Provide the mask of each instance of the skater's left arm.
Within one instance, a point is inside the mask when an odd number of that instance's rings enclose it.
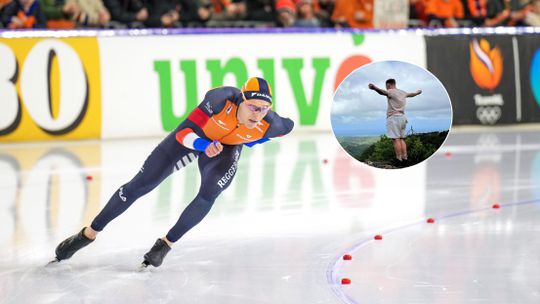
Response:
[[[251,142],[243,144],[249,147],[253,147],[255,145],[264,143],[268,141],[272,138],[281,137],[291,132],[294,127],[294,123],[291,119],[287,118],[280,117],[279,115],[274,112],[269,112],[267,117],[265,119],[271,123],[270,128],[266,132],[262,138],[256,141]]]
[[[421,94],[422,92],[422,90],[417,90],[417,92],[411,93],[407,93],[406,97],[414,97]]]

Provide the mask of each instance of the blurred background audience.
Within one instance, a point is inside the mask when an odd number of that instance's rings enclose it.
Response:
[[[11,1],[3,1],[2,7],[0,13],[0,19],[3,27],[11,29],[23,29],[42,28],[46,28],[46,18],[40,6],[40,3],[36,0],[15,0]]]
[[[281,27],[286,28],[317,28],[326,27],[367,29],[393,27],[396,23],[384,22],[385,17],[396,15],[395,7],[402,8],[397,14],[404,14],[402,20],[406,21],[408,15],[408,28],[525,26],[540,26],[540,0],[0,0],[0,27],[12,29],[37,28],[65,29],[78,28],[141,28],[184,27],[195,28],[199,27],[222,28],[240,27],[259,28]]]

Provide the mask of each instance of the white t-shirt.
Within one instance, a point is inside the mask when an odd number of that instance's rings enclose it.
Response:
[[[387,117],[393,116],[396,115],[404,115],[407,94],[406,92],[399,89],[390,89],[386,91],[388,92],[387,99],[388,97]]]

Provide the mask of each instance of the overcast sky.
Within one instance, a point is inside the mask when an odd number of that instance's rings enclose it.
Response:
[[[409,92],[416,92],[419,88],[423,91],[421,95],[407,99],[405,112],[408,121],[407,130],[412,126],[415,132],[424,132],[449,130],[451,123],[451,107],[449,98],[442,84],[429,72],[415,65],[397,61],[385,61],[370,64],[360,68],[347,77],[337,90],[332,107],[332,126],[337,136],[346,136],[381,135],[386,133],[386,120],[387,98],[369,89],[367,84],[372,83],[385,90],[385,81],[389,78],[396,79],[397,88]]]

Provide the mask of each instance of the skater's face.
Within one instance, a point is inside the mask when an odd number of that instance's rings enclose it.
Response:
[[[248,129],[252,129],[256,127],[259,122],[261,121],[271,108],[271,104],[263,100],[253,99],[243,101],[238,108],[237,116],[239,123],[244,124]]]

